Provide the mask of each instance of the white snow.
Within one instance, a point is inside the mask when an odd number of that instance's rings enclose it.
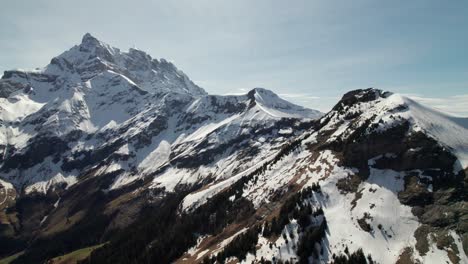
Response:
[[[156,149],[149,153],[138,166],[138,168],[144,171],[150,168],[158,168],[169,160],[169,156],[171,152],[170,143],[164,140],[159,143],[159,144]]]
[[[236,237],[248,230],[248,228],[243,228],[231,236],[227,238],[222,241],[217,245],[217,249],[212,252],[211,255],[215,255],[219,252],[226,246],[230,244]]]
[[[34,192],[43,193],[47,193],[48,190],[55,185],[59,183],[66,183],[68,187],[76,183],[77,181],[76,177],[74,176],[65,176],[60,173],[56,174],[58,175],[53,176],[50,180],[42,181],[35,182],[35,183],[30,185],[25,188],[25,192],[26,194]]]
[[[54,208],[57,208],[60,202],[61,198],[59,196],[59,198],[54,204]]]
[[[0,98],[0,120],[7,121],[20,121],[25,117],[31,114],[36,112],[46,104],[38,102],[31,99],[29,95],[21,93],[7,98]]]
[[[239,118],[240,115],[233,115],[233,116],[222,119],[220,122],[216,123],[210,123],[203,126],[202,126],[194,132],[192,133],[183,140],[185,141],[193,141],[202,139],[206,137],[211,133],[217,129],[230,123]]]
[[[0,180],[0,184],[7,190],[12,189],[14,190],[14,188],[12,184],[1,179]]]
[[[281,234],[274,242],[271,242],[260,234],[257,245],[257,250],[255,255],[248,253],[245,260],[240,263],[256,263],[262,258],[270,260],[274,258],[277,260],[293,260],[298,261],[298,257],[295,253],[298,245],[299,236],[298,231],[298,225],[296,220],[292,220],[289,224],[285,226],[282,232],[287,234],[288,241],[286,241]],[[293,234],[293,238],[291,238],[290,234]],[[273,245],[270,249],[270,243]]]
[[[280,129],[278,133],[281,134],[289,134],[293,133],[293,132],[292,128],[289,128],[285,129]]]
[[[468,258],[467,254],[465,254],[463,247],[462,241],[460,237],[456,232],[452,231],[450,231],[450,235],[451,235],[455,242],[455,244],[459,252],[458,256],[460,257],[460,263],[468,263]],[[427,256],[427,260],[430,260],[429,256],[428,258]]]
[[[196,259],[197,260],[203,257],[209,250],[207,248],[206,250],[199,252]]]
[[[46,216],[44,216],[40,222],[40,226],[42,226],[43,223],[47,220],[48,216],[47,214]]]

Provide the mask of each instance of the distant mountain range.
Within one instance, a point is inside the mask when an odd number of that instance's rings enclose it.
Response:
[[[266,89],[256,87],[244,95],[228,96],[209,95],[169,61],[155,59],[136,48],[124,53],[86,33],[80,44],[54,58],[45,68],[32,71],[16,70],[6,71],[0,81],[0,256],[13,256],[13,263],[384,263],[468,263],[468,119],[453,117],[422,105],[400,95],[371,88],[347,92],[329,113],[323,113],[292,104]]]

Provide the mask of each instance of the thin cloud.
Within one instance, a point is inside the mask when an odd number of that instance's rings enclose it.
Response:
[[[415,94],[404,94],[414,100],[419,102],[423,104],[437,109],[443,112],[458,116],[464,117],[468,117],[468,94],[459,95],[434,98],[436,97],[426,97]]]
[[[321,98],[317,96],[307,95],[309,94],[295,93],[279,93],[281,94],[277,94],[281,97],[287,98],[308,99],[319,99]]]

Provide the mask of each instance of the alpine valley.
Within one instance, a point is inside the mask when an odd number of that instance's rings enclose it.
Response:
[[[124,52],[86,34],[80,44],[52,59],[46,67],[30,71],[22,70],[6,71],[0,81],[0,259],[0,263],[442,263],[468,263],[468,118],[454,117],[422,105],[404,96],[372,88],[347,92],[327,114],[289,103],[267,89],[256,88],[243,95],[209,95],[169,61],[154,58],[142,51],[134,49]]]

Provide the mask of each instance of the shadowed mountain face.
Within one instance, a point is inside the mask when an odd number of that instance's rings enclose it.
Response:
[[[424,263],[465,263],[468,241],[467,181],[468,147],[467,119],[452,117],[425,107],[405,97],[376,89],[356,90],[345,94],[332,110],[325,114],[289,103],[267,89],[256,88],[242,96],[209,95],[172,64],[162,59],[158,60],[139,50],[120,51],[86,34],[80,44],[56,57],[43,69],[32,71],[6,71],[0,83],[0,256],[7,256],[25,250],[13,263],[39,263],[82,248],[107,243],[94,251],[83,263],[204,263],[286,261],[303,263],[319,261],[341,263]]]

